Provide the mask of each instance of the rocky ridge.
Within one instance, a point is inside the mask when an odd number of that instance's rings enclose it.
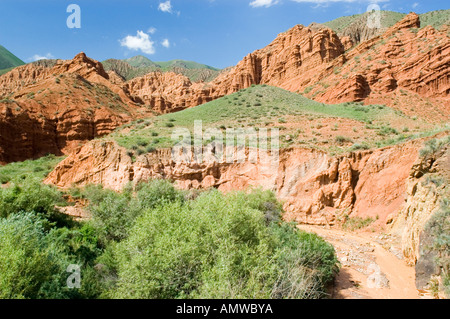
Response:
[[[59,60],[52,68],[30,64],[17,68],[0,77],[1,90],[0,109],[0,163],[4,163],[38,157],[50,153],[61,155],[69,152],[83,143],[92,139],[109,133],[117,127],[138,117],[143,116],[149,111],[136,104],[122,87],[111,82],[109,76],[104,70],[100,63],[87,57],[84,53],[80,53],[73,60],[65,61]]]
[[[234,67],[220,75],[212,82],[204,84],[192,83],[185,77],[171,73],[161,74],[155,73],[131,80],[126,86],[131,95],[159,109],[172,110],[194,106],[227,95],[256,84],[264,84],[276,86],[290,91],[302,93],[308,97],[324,103],[337,103],[355,101],[362,101],[368,104],[384,104],[401,110],[409,115],[419,115],[432,121],[448,120],[450,116],[448,105],[450,67],[449,57],[450,39],[444,27],[439,31],[430,26],[420,29],[420,19],[417,14],[411,13],[380,35],[371,38],[346,51],[355,44],[346,36],[339,38],[335,32],[323,25],[313,25],[309,27],[298,25],[281,34],[268,46],[249,54]],[[168,87],[162,84],[168,83]]]

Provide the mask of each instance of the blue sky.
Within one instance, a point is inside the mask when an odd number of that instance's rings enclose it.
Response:
[[[141,54],[155,61],[165,61],[173,59],[191,60],[221,68],[234,65],[247,54],[268,44],[280,33],[298,24],[308,25],[312,22],[325,22],[341,16],[363,13],[372,1],[368,0],[126,0],[0,0],[0,43],[24,61],[29,62],[40,57],[68,59],[83,51],[89,56],[100,61],[110,58],[122,59]],[[381,9],[408,13],[412,11],[419,13],[450,8],[449,0],[419,0],[415,1],[403,0],[378,0]],[[68,29],[66,22],[70,14],[66,12],[69,4],[77,4],[81,9],[81,28]]]

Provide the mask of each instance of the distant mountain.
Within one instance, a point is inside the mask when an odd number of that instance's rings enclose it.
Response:
[[[178,60],[174,60],[163,62],[155,62],[141,55],[124,60],[110,59],[102,62],[106,71],[115,71],[118,75],[122,76],[126,81],[155,71],[168,72],[173,72],[187,76],[191,81],[196,82],[201,81],[208,82],[217,77],[221,70],[207,65],[191,61]]]
[[[11,69],[18,66],[26,64],[24,62],[9,51],[7,49],[0,45],[0,75],[7,72]]]
[[[133,67],[139,68],[152,67],[156,67],[157,69],[158,65],[156,63],[145,57],[140,55],[134,57],[124,60],[124,61],[131,65]]]
[[[217,71],[221,71],[218,69],[204,64],[196,63],[198,62],[179,60],[170,60],[172,61],[162,62],[154,62],[158,65],[163,69],[169,69],[173,68],[180,67],[188,69],[207,69]]]

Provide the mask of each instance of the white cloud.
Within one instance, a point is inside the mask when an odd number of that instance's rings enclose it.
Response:
[[[153,27],[151,27],[146,31],[150,34],[152,34],[156,33],[157,29]]]
[[[165,2],[161,2],[158,7],[159,10],[163,12],[172,13],[172,8],[171,1],[169,0]]]
[[[128,35],[120,41],[121,46],[127,47],[128,49],[136,51],[142,51],[143,53],[150,54],[154,54],[155,52],[154,42],[150,40],[150,36],[142,31],[137,31],[137,35],[135,36]]]
[[[55,57],[50,53],[45,54],[47,55],[42,55],[36,54],[34,55],[30,58],[27,60],[31,62],[41,60],[52,59]]]
[[[412,7],[413,9],[417,8],[420,4],[418,2],[414,2],[416,3],[413,3]]]
[[[170,48],[170,44],[171,46],[169,39],[164,39],[161,44],[166,48]]]
[[[253,7],[265,7],[267,8],[272,6],[278,3],[278,0],[255,0],[251,2],[250,3],[249,5]]]

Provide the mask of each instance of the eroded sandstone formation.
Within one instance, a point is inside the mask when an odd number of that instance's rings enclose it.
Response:
[[[248,87],[254,84],[265,84],[304,94],[308,97],[326,103],[337,103],[355,101],[383,104],[400,109],[408,114],[419,115],[432,121],[448,120],[450,113],[448,106],[450,87],[450,38],[444,28],[439,31],[430,26],[420,29],[420,17],[412,12],[384,33],[365,40],[354,47],[355,42],[347,36],[340,38],[329,28],[319,25],[304,26],[298,25],[281,34],[268,46],[249,54],[234,67],[225,72],[209,83],[191,83],[187,77],[173,73],[152,73],[143,77],[131,80],[126,86],[131,95],[159,111],[168,112],[198,105]]]
[[[39,157],[49,153],[58,154],[67,153],[89,140],[109,133],[117,127],[136,118],[145,116],[149,111],[132,101],[127,92],[120,86],[112,83],[100,63],[87,57],[84,53],[80,53],[73,60],[65,61],[60,60],[51,68],[31,64],[17,68],[0,77],[1,90],[0,95],[0,163],[5,163]]]
[[[445,27],[438,31],[429,26],[419,30],[420,23],[419,16],[411,13],[381,35],[375,36],[353,47],[354,41],[348,37],[339,38],[333,30],[320,25],[303,26],[298,25],[281,34],[268,46],[249,54],[234,67],[226,70],[210,83],[193,83],[185,76],[171,72],[154,72],[126,82],[113,72],[106,73],[101,64],[81,53],[72,60],[65,61],[59,60],[49,65],[31,64],[19,67],[0,77],[0,130],[5,132],[0,138],[0,163],[35,157],[47,153],[69,152],[74,146],[93,138],[110,132],[119,125],[134,119],[150,115],[150,111],[161,113],[168,113],[199,105],[255,84],[268,84],[303,94],[310,98],[326,103],[361,101],[365,103],[385,104],[399,109],[409,116],[418,116],[432,122],[448,121],[450,117],[449,99],[450,87],[450,40]],[[18,142],[17,149],[21,150],[6,154],[13,144]],[[60,77],[64,77],[65,84],[61,84]],[[12,128],[25,127],[23,131]]]
[[[344,156],[332,157],[321,151],[305,149],[285,149],[280,151],[279,161],[265,161],[237,163],[219,163],[215,162],[195,163],[179,163],[172,160],[171,150],[161,150],[138,157],[134,162],[125,149],[110,141],[92,141],[60,163],[48,177],[46,182],[64,188],[76,185],[101,184],[108,188],[120,190],[129,182],[136,183],[156,178],[162,178],[174,180],[180,188],[188,189],[192,188],[203,189],[214,187],[222,191],[243,190],[253,186],[273,190],[284,203],[285,219],[312,224],[325,225],[334,225],[337,219],[345,214],[376,219],[378,223],[385,224],[388,218],[398,214],[405,200],[408,179],[411,169],[418,158],[418,151],[423,141],[416,141],[376,150],[355,152]]]

